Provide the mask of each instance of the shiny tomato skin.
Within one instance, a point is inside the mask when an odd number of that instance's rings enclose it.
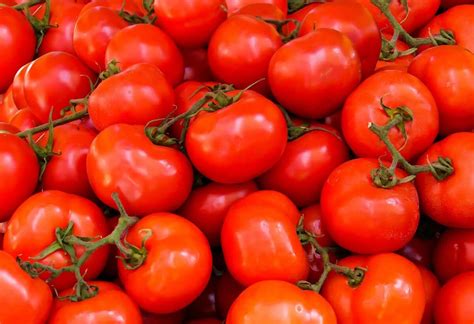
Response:
[[[164,74],[170,83],[174,86],[178,85],[183,79],[184,69],[184,65],[183,58],[178,48],[170,37],[158,27],[147,24],[138,24],[126,27],[115,34],[111,39],[107,47],[105,54],[105,65],[112,60],[116,60],[120,68],[124,70],[137,63],[150,63],[156,65]]]
[[[411,241],[406,244],[402,249],[396,252],[405,257],[414,263],[423,265],[424,267],[431,268],[433,256],[433,252],[436,243],[434,239],[425,239],[414,237]]]
[[[51,291],[47,285],[40,278],[34,279],[21,269],[14,258],[4,251],[0,251],[0,285],[2,288],[0,291],[0,297],[2,301],[2,306],[0,309],[0,322],[5,323],[22,323],[41,324],[46,323],[53,300]]]
[[[288,15],[288,19],[293,19],[297,21],[301,24],[308,13],[313,9],[322,4],[322,3],[318,2],[314,2],[307,5],[294,12],[293,12]],[[290,21],[285,25],[283,30],[286,35],[288,35],[296,29],[296,26],[294,22]]]
[[[163,146],[155,146],[146,136],[142,127],[123,124],[116,124],[109,127],[99,133],[92,143],[87,159],[87,171],[89,180],[95,193],[100,200],[112,208],[116,207],[111,197],[113,192],[118,192],[126,210],[132,215],[141,216],[154,212],[175,210],[180,207],[190,193],[193,180],[193,173],[191,165],[184,155],[176,149]]]
[[[216,290],[216,304],[217,312],[221,318],[225,318],[227,315],[230,308],[235,300],[245,288],[245,287],[238,283],[228,272],[224,272],[224,274],[217,279]]]
[[[364,79],[373,73],[378,59],[381,48],[381,39],[378,27],[369,11],[362,5],[353,1],[334,1],[336,2],[325,3],[309,11],[304,18],[300,30],[299,35],[305,35],[319,28],[330,28],[342,32],[350,38],[359,56],[361,62],[362,78]]]
[[[322,188],[329,174],[339,165],[349,159],[349,151],[347,147],[335,130],[327,126],[314,123],[311,126],[323,128],[324,129],[313,130],[288,143],[282,156],[278,162],[269,170],[257,179],[259,186],[263,189],[280,191],[286,195],[299,207],[304,207],[315,203],[319,201]]]
[[[198,81],[208,81],[213,79],[212,73],[209,66],[208,57],[206,48],[197,48],[195,49],[180,50],[183,56],[184,64],[184,72],[183,81],[187,81],[191,80]]]
[[[236,201],[248,195],[253,192],[257,191],[257,185],[253,182],[247,182],[239,184],[221,184],[212,182],[204,186],[194,189],[186,201],[179,210],[179,214],[185,217],[195,224],[206,236],[212,246],[219,246],[220,242],[220,235],[223,222],[227,212],[231,205]]]
[[[157,17],[157,23],[167,34],[171,36],[178,46],[185,48],[194,48],[206,46],[211,36],[215,30],[226,18],[226,12],[224,6],[224,0],[190,0],[186,1],[174,0],[154,0],[154,11]]]
[[[3,93],[11,83],[18,69],[33,59],[35,53],[36,39],[33,29],[26,18],[18,11],[12,8],[5,6],[0,6],[0,30],[2,30],[0,37],[0,51],[2,58],[0,61],[0,69],[2,72],[0,76],[0,93]]]
[[[434,302],[435,298],[440,286],[438,279],[430,270],[425,267],[421,265],[417,264],[419,270],[421,275],[424,287],[426,302],[422,320],[419,324],[433,324],[434,308]]]
[[[95,82],[96,77],[92,71],[88,68],[74,55],[64,52],[51,52],[37,58],[28,68],[25,76],[24,89],[27,102],[29,107],[41,123],[47,123],[49,118],[50,110],[53,109],[53,119],[59,118],[61,110],[69,105],[69,100],[81,98],[85,97],[90,91],[90,84]]]
[[[330,236],[322,220],[322,215],[321,206],[318,204],[313,204],[301,210],[301,213],[304,218],[303,221],[303,225],[304,229],[315,235],[318,243],[323,247],[327,247],[336,245],[332,238]]]
[[[426,301],[423,283],[420,272],[414,264],[401,256],[391,253],[384,253],[367,256],[351,256],[340,260],[339,265],[352,268],[359,266],[367,269],[362,284],[352,289],[348,283],[348,279],[344,275],[331,272],[323,287],[321,294],[333,306],[339,324],[359,323],[384,324],[397,324],[401,323],[412,324],[417,324],[421,321]]]
[[[24,131],[30,129],[39,125],[40,123],[37,118],[34,114],[31,109],[27,108],[19,110],[13,115],[9,123],[16,127],[21,131]],[[37,139],[41,137],[41,133],[33,135],[33,139],[37,140]]]
[[[217,280],[215,276],[211,276],[211,277],[205,289],[186,309],[187,319],[199,319],[208,317],[212,317],[217,315],[216,310],[216,280]]]
[[[144,244],[148,252],[144,264],[136,270],[127,270],[120,259],[118,260],[120,280],[123,284],[128,295],[143,309],[149,312],[161,314],[175,312],[190,304],[204,291],[210,277],[212,269],[212,254],[206,238],[196,226],[184,218],[170,213],[155,213],[144,217],[130,229],[126,237],[129,243],[140,246],[145,234],[143,229],[149,229],[152,233],[151,237]],[[144,281],[148,285],[143,285]]]
[[[226,324],[242,324],[265,323],[281,324],[290,323],[313,324],[336,324],[337,322],[334,311],[328,302],[317,293],[306,290],[302,290],[292,283],[276,280],[264,280],[256,283],[244,290],[235,301],[230,309],[226,319]]]
[[[470,100],[468,94],[473,93],[474,89],[474,54],[459,46],[447,45],[431,48],[416,56],[408,68],[408,72],[416,76],[426,85],[433,95],[437,104],[440,118],[440,135],[445,136],[455,132],[470,131],[474,130],[474,102]]]
[[[335,169],[328,178],[323,188],[321,197],[322,219],[330,235],[338,245],[353,252],[363,254],[371,254],[385,252],[390,252],[400,249],[410,241],[414,235],[419,222],[419,204],[417,192],[413,183],[407,183],[396,186],[390,189],[379,188],[372,181],[370,175],[372,170],[379,167],[379,162],[375,159],[368,159],[360,158],[346,162]],[[400,178],[406,177],[406,173],[397,168],[396,175]]]
[[[440,224],[450,227],[472,229],[474,228],[474,216],[472,212],[474,209],[474,201],[472,198],[472,192],[474,192],[474,179],[472,176],[472,162],[474,159],[474,133],[463,132],[453,134],[438,142],[433,145],[419,158],[418,163],[425,164],[429,161],[434,162],[440,157],[449,157],[453,165],[455,171],[452,175],[442,181],[438,181],[429,173],[423,173],[418,175],[415,181],[420,198],[421,208],[425,214]]]
[[[392,109],[401,106],[407,106],[413,114],[413,121],[405,123],[407,141],[396,126],[389,131],[389,138],[398,150],[403,147],[400,152],[406,159],[411,160],[418,157],[422,153],[433,143],[438,133],[439,123],[438,110],[434,99],[428,88],[417,78],[412,75],[402,71],[389,70],[376,73],[361,83],[347,99],[342,109],[342,128],[344,137],[354,153],[360,157],[380,158],[391,160],[391,156],[385,145],[367,126],[370,122],[382,126],[390,120],[380,103],[382,99],[384,104]]]
[[[8,123],[4,122],[0,122],[0,133],[6,133],[15,134],[19,132],[20,132],[20,130],[14,126]]]
[[[0,104],[0,121],[5,122],[10,122],[13,117],[19,110],[14,101],[13,92],[13,87],[9,87],[5,93]]]
[[[287,0],[226,0],[227,11],[229,15],[231,15],[243,8],[249,5],[259,3],[264,3],[271,4],[277,6],[286,16],[287,10]]]
[[[2,180],[0,187],[0,222],[8,220],[19,205],[29,197],[34,191],[37,185],[39,174],[39,166],[38,161],[34,152],[24,140],[12,134],[1,132],[0,135],[0,177]]]
[[[221,232],[221,244],[227,267],[230,273],[240,284],[247,286],[262,280],[282,280],[294,283],[300,280],[305,280],[308,275],[309,267],[305,252],[296,234],[296,227],[298,220],[298,212],[295,205],[283,194],[273,191],[262,190],[251,194],[234,203],[227,213]]]
[[[24,85],[26,72],[31,62],[29,62],[21,67],[16,73],[12,83],[11,88],[13,100],[15,104],[18,109],[24,109],[28,108],[28,103],[27,103],[24,89]]]
[[[194,166],[205,176],[214,181],[227,184],[246,182],[262,174],[274,165],[283,154],[287,139],[287,126],[283,115],[275,104],[261,95],[251,90],[246,90],[238,101],[222,109],[212,112],[202,112],[191,122],[185,138],[185,146],[189,157]],[[238,95],[238,91],[232,91],[226,94],[232,96]]]
[[[91,8],[98,7],[104,7],[112,10],[118,12],[123,9],[127,12],[133,14],[138,14],[141,12],[137,2],[142,0],[93,0],[89,2],[88,0],[84,0],[86,3],[81,13],[85,12]]]
[[[73,234],[82,237],[100,238],[106,236],[109,232],[105,217],[101,210],[90,201],[82,197],[57,191],[46,191],[33,195],[20,205],[10,219],[4,238],[4,250],[14,256],[30,262],[29,257],[34,257],[55,241],[55,231],[58,227],[63,229],[67,227],[70,221],[74,223]],[[80,269],[87,281],[98,276],[104,267],[109,251],[109,246],[104,246],[94,252]],[[70,265],[70,258],[64,251],[59,250],[37,261],[58,268]],[[51,281],[50,285],[59,291],[72,287],[76,281],[73,273],[67,272]],[[80,257],[85,249],[75,246],[76,255]],[[45,273],[40,278],[47,279],[49,274]]]
[[[103,281],[92,281],[87,284],[98,287],[99,291],[97,295],[91,298],[76,302],[65,300],[56,299],[48,323],[53,324],[67,323],[70,324],[96,323],[141,324],[142,320],[139,308],[126,293],[121,290],[120,287],[112,283]],[[58,296],[62,297],[72,295],[76,292],[71,288],[61,292]]]
[[[280,47],[271,59],[268,74],[268,79],[271,90],[277,101],[281,104],[290,112],[300,117],[316,119],[325,117],[335,112],[360,81],[361,77],[361,66],[359,57],[349,37],[333,29],[322,28],[294,40]]]
[[[241,8],[233,14],[229,15],[240,14],[249,15],[266,19],[283,20],[286,18],[286,14],[277,6],[273,4],[269,3],[252,3]]]
[[[172,111],[174,103],[174,92],[172,87],[159,68],[152,64],[146,63],[136,64],[131,66],[121,73],[114,75],[101,82],[98,86],[91,94],[89,101],[89,115],[94,125],[98,130],[102,130],[111,125],[122,123],[134,125],[145,125],[152,120],[167,117]]]

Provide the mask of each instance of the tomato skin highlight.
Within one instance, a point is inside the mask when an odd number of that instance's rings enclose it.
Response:
[[[422,278],[425,293],[426,303],[422,320],[419,324],[433,324],[434,308],[434,301],[437,293],[440,288],[440,285],[437,277],[428,269],[421,265],[417,264],[419,270]]]

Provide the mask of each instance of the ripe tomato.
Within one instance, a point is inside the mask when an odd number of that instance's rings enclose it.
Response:
[[[0,322],[5,323],[21,323],[42,324],[47,321],[53,298],[49,287],[40,279],[33,279],[19,267],[15,259],[4,251],[0,251],[0,286],[2,287],[0,291],[0,297],[2,301],[2,306],[0,309]]]
[[[434,301],[437,293],[440,287],[439,282],[436,276],[429,270],[423,266],[417,265],[420,272],[424,287],[426,302],[422,320],[420,324],[433,324],[434,308]]]
[[[186,309],[187,318],[190,319],[211,317],[216,316],[216,277],[212,276],[211,277],[205,289]]]
[[[289,197],[297,206],[302,207],[315,203],[319,201],[322,188],[329,174],[339,165],[349,159],[349,152],[347,147],[341,139],[335,136],[332,132],[337,133],[333,128],[319,124],[314,123],[310,126],[325,128],[328,130],[313,130],[288,143],[282,156],[278,162],[264,174],[258,178],[258,183],[261,188],[266,189],[280,191]]]
[[[0,121],[5,122],[10,122],[14,115],[18,112],[18,108],[15,103],[13,98],[13,94],[12,87],[9,87],[4,95],[3,100],[0,104]]]
[[[53,324],[59,324],[66,323],[71,324],[94,323],[120,323],[141,324],[142,320],[139,308],[118,286],[112,283],[103,281],[93,281],[88,284],[98,287],[99,291],[97,295],[91,298],[77,302],[73,302],[69,300],[56,299],[48,323]],[[59,297],[69,296],[75,294],[74,288],[71,288],[60,292]]]
[[[337,1],[335,2],[325,3],[310,10],[303,19],[299,35],[305,35],[319,28],[330,28],[342,32],[350,38],[359,56],[361,62],[362,78],[364,79],[374,72],[381,48],[381,39],[379,30],[374,19],[368,10],[360,4],[354,1]]]
[[[225,0],[226,5],[228,14],[231,15],[243,8],[251,4],[262,3],[266,3],[271,4],[277,6],[286,16],[287,10],[287,0]]]
[[[471,4],[474,2],[471,0],[441,0],[441,6],[444,8],[448,8],[459,5],[466,4]]]
[[[52,151],[61,154],[52,156],[45,169],[42,179],[42,186],[43,190],[59,190],[68,193],[79,195],[88,198],[93,198],[94,194],[87,178],[86,165],[86,158],[92,142],[97,134],[94,130],[88,128],[82,125],[66,124],[54,128],[53,137],[54,141]],[[44,147],[47,143],[49,137],[49,133],[45,133],[39,140],[39,144]]]
[[[361,158],[348,161],[336,168],[330,175],[323,188],[321,197],[322,219],[330,235],[338,245],[355,253],[370,254],[385,252],[391,252],[401,248],[411,240],[415,233],[419,220],[419,205],[417,192],[413,183],[407,183],[396,186],[390,189],[379,188],[373,182],[370,176],[372,170],[379,167],[379,162],[374,159],[365,159]],[[407,174],[398,168],[396,172],[397,177],[402,178]]]
[[[40,123],[37,118],[33,113],[31,109],[27,108],[19,110],[13,115],[13,116],[10,121],[10,123],[21,131],[24,131],[32,128],[39,125]],[[33,134],[33,139],[37,139],[42,135],[39,133],[34,135]]]
[[[11,94],[16,107],[21,110],[28,108],[28,103],[27,103],[24,89],[24,85],[26,72],[28,68],[32,62],[29,62],[21,67],[16,73],[11,86]]]
[[[231,306],[235,300],[245,288],[236,281],[228,272],[224,272],[224,274],[217,279],[216,292],[216,306],[218,314],[222,318],[226,317]]]
[[[283,154],[287,139],[287,129],[285,119],[278,107],[271,101],[253,91],[248,90],[243,93],[239,100],[222,109],[212,112],[202,112],[191,122],[185,138],[185,146],[189,157],[195,167],[205,176],[216,182],[231,184],[246,182],[262,174],[274,165]],[[238,91],[227,92],[228,97],[237,95]]]
[[[417,56],[412,62],[409,67],[408,72],[416,76],[428,87],[436,101],[439,112],[440,122],[440,134],[444,136],[455,132],[466,131],[472,131],[474,128],[474,101],[469,100],[469,94],[474,92],[474,54],[467,50],[459,46],[454,46],[440,46],[428,49]]]
[[[24,140],[12,134],[0,132],[0,177],[2,180],[0,187],[0,222],[8,220],[18,206],[32,194],[36,187],[38,181],[39,171],[39,166],[38,161],[34,152]]]
[[[220,235],[223,222],[227,212],[231,205],[236,201],[248,195],[253,192],[257,191],[257,185],[253,182],[247,182],[239,184],[221,184],[213,182],[202,187],[197,188],[193,190],[187,200],[179,210],[179,214],[185,217],[195,224],[206,236],[212,246],[218,246],[220,243]]]
[[[69,105],[69,100],[85,97],[91,91],[90,83],[95,81],[96,77],[92,71],[88,68],[74,55],[64,52],[51,52],[37,58],[28,68],[26,72],[24,84],[24,89],[27,102],[32,111],[41,123],[48,122],[51,108],[53,111],[53,119],[59,118],[61,110]]]
[[[470,271],[458,275],[448,281],[437,293],[434,304],[434,319],[437,324],[464,323],[472,323],[474,320],[474,272]]]
[[[25,64],[33,59],[35,53],[36,39],[33,29],[26,18],[21,13],[14,9],[6,6],[0,6],[0,30],[2,31],[0,35],[0,53],[2,53],[2,57],[0,61],[0,70],[2,71],[0,75],[0,93],[3,93],[8,87],[12,81],[18,69]]]
[[[322,28],[296,39],[284,45],[276,51],[270,62],[268,77],[271,90],[277,101],[291,112],[301,117],[310,118],[322,118],[334,113],[337,109],[358,84],[361,78],[361,66],[359,57],[350,39],[345,35],[332,29]]]
[[[83,8],[81,14],[91,8],[96,7],[105,7],[113,10],[117,12],[121,11],[122,9],[127,12],[131,14],[138,14],[141,12],[139,7],[137,1],[143,1],[141,0],[94,0],[89,2],[89,0],[83,0],[83,2],[88,2]]]
[[[409,160],[417,157],[427,149],[434,141],[438,133],[439,126],[438,111],[434,98],[427,87],[417,78],[403,71],[389,70],[376,73],[361,83],[347,99],[342,110],[342,128],[344,137],[354,153],[360,157],[381,158],[391,160],[391,155],[383,142],[366,126],[371,123],[381,126],[391,120],[381,105],[381,99],[386,106],[393,109],[400,106],[406,106],[413,112],[413,121],[405,123],[407,139],[405,139],[402,133],[396,126],[389,131],[389,138],[396,148],[401,150],[402,155]]]
[[[107,47],[105,54],[105,65],[112,60],[116,60],[122,69],[126,69],[131,66],[138,63],[150,63],[155,65],[160,69],[171,84],[175,86],[182,81],[184,72],[184,65],[183,58],[179,50],[171,38],[164,32],[155,26],[147,24],[138,24],[124,28],[115,34],[111,39]]]
[[[89,115],[94,125],[98,130],[102,130],[108,126],[121,123],[125,123],[135,125],[144,125],[154,119],[167,117],[171,113],[174,103],[174,93],[172,87],[158,67],[152,64],[146,63],[132,65],[123,72],[112,76],[100,83],[98,87],[93,91],[89,99]]]
[[[82,197],[57,191],[44,191],[30,197],[18,207],[9,222],[4,238],[4,250],[14,256],[20,257],[25,261],[33,261],[28,258],[34,257],[56,240],[54,231],[58,228],[65,229],[71,221],[74,225],[72,232],[75,236],[97,238],[106,236],[109,232],[105,218],[101,210],[90,201]],[[86,280],[93,279],[100,274],[105,264],[109,250],[109,246],[104,246],[94,252],[80,269]],[[70,265],[70,258],[63,250],[58,250],[42,259],[37,261],[58,268]],[[73,273],[67,271],[51,281],[50,285],[59,291],[73,286],[76,281]],[[80,247],[75,247],[77,258],[82,255],[84,248]],[[46,272],[40,276],[46,280],[50,275]]]
[[[378,60],[376,66],[376,71],[384,70],[389,69],[397,69],[407,71],[409,65],[414,58],[414,54],[409,55],[401,56],[392,61]],[[410,48],[407,44],[402,41],[398,39],[396,42],[395,46],[398,51],[401,52],[408,50]],[[382,33],[383,37],[387,40],[389,40],[393,37],[390,34]]]
[[[385,324],[390,323],[419,323],[422,318],[426,301],[423,283],[420,272],[414,264],[401,256],[391,253],[384,253],[367,256],[351,256],[340,260],[339,265],[352,268],[359,266],[368,269],[363,280],[360,285],[354,288],[349,286],[347,277],[332,271],[322,288],[322,295],[332,306],[337,316],[338,324],[357,323]]]
[[[230,208],[224,221],[221,233],[221,244],[226,264],[230,273],[240,284],[247,286],[262,280],[282,280],[294,283],[299,280],[305,280],[308,275],[309,267],[305,252],[296,233],[296,228],[298,221],[299,213],[294,204],[284,195],[275,191],[257,191],[234,203]]]
[[[209,66],[208,58],[207,53],[207,49],[203,48],[197,48],[195,49],[189,49],[181,51],[184,61],[184,75],[183,80],[186,81],[190,80],[201,81],[208,81],[213,79],[212,73]]]
[[[184,2],[179,0],[154,0],[154,11],[157,17],[157,23],[167,34],[171,36],[178,46],[186,48],[193,48],[206,46],[212,34],[219,25],[226,19],[225,4],[224,0],[189,0]]]
[[[226,324],[255,323],[269,323],[280,324],[287,323],[336,324],[337,322],[335,313],[330,304],[323,298],[319,294],[312,291],[302,290],[293,284],[284,281],[272,280],[267,280],[256,283],[244,290],[235,301],[230,309],[226,319]]]
[[[0,122],[0,133],[7,133],[16,134],[16,133],[20,132],[20,130],[14,126],[8,123],[2,122]],[[1,242],[1,238],[0,240]],[[0,227],[1,228],[1,225]],[[1,230],[0,231],[1,233]]]
[[[307,5],[296,11],[288,15],[288,19],[292,19],[296,20],[300,23],[302,23],[307,14],[313,9],[322,4],[322,3],[318,2],[314,2],[314,3],[307,4]],[[284,27],[284,31],[286,35],[290,34],[292,32],[296,29],[296,27],[295,23],[290,20]]]
[[[144,310],[155,313],[169,313],[177,311],[188,305],[198,297],[206,287],[212,271],[212,254],[206,238],[196,226],[186,219],[172,213],[155,213],[144,217],[130,229],[126,237],[127,241],[136,246],[140,246],[147,233],[143,231],[146,229],[151,231],[151,235],[145,243],[147,254],[145,261],[137,270],[126,270],[122,261],[118,259],[120,280],[123,284],[128,295]],[[143,285],[144,281],[148,285]]]
[[[322,220],[322,215],[321,206],[318,204],[314,204],[302,209],[301,213],[304,217],[303,221],[303,225],[304,229],[315,235],[318,243],[323,247],[333,246],[336,244],[330,236]]]
[[[431,146],[418,160],[418,164],[425,164],[429,161],[434,162],[440,157],[450,157],[455,171],[452,175],[442,181],[438,181],[429,173],[423,173],[418,175],[416,179],[416,184],[420,199],[422,211],[428,216],[440,224],[451,227],[466,228],[474,228],[474,216],[472,212],[474,209],[474,201],[472,198],[472,192],[474,192],[474,178],[472,175],[472,162],[474,159],[474,133],[465,132],[453,134],[438,142]]]
[[[240,14],[249,15],[257,17],[260,17],[264,19],[283,20],[286,18],[286,13],[282,11],[279,7],[273,4],[269,3],[252,3],[241,8],[234,13],[229,15],[230,16],[236,14]]]
[[[246,15],[236,15],[229,18],[219,26],[211,38],[208,49],[208,54],[209,64],[213,74],[222,82],[235,85],[239,89],[245,88],[256,81],[266,77],[270,61],[277,49],[281,47],[283,43],[280,36],[275,28],[261,19]],[[257,84],[253,89],[265,94],[269,93],[268,83],[265,81]]]
[[[421,264],[425,267],[430,268],[432,263],[432,258],[433,252],[436,242],[432,239],[425,239],[414,237],[411,241],[406,244],[398,253],[415,263]]]

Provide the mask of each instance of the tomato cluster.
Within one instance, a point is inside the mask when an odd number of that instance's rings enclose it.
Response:
[[[0,323],[124,323],[255,324],[266,323],[297,324],[474,323],[474,0],[344,0],[322,1],[273,0],[0,0],[0,213]]]

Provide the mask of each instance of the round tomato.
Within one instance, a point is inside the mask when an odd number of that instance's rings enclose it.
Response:
[[[21,131],[24,131],[30,129],[39,125],[40,123],[37,118],[33,113],[31,109],[27,108],[19,110],[13,115],[13,116],[10,121],[11,124],[16,127]],[[41,133],[36,133],[38,134],[33,135],[33,139],[37,139],[41,137]]]
[[[226,317],[231,306],[235,300],[245,288],[236,281],[228,272],[224,272],[224,274],[217,279],[216,290],[216,304],[217,312],[221,318],[225,318]]]
[[[434,319],[437,324],[466,323],[470,323],[474,322],[474,272],[470,271],[458,275],[448,281],[437,293],[434,304]]]
[[[249,5],[259,3],[264,3],[271,4],[277,6],[286,16],[287,10],[287,0],[225,0],[226,5],[228,14],[231,15],[243,8]]]
[[[257,17],[260,17],[264,19],[283,20],[286,18],[286,14],[277,6],[273,4],[269,3],[252,3],[241,8],[233,14],[232,13],[229,15],[240,14],[249,15]]]
[[[186,81],[190,80],[199,81],[208,81],[213,79],[212,73],[210,69],[208,60],[207,49],[203,48],[199,48],[195,49],[191,49],[183,50],[181,52],[183,56],[184,64],[184,75],[183,80]]]
[[[12,83],[11,88],[13,99],[15,104],[18,109],[24,109],[28,108],[28,104],[26,100],[24,85],[26,72],[28,68],[32,62],[29,62],[20,68],[15,75]]]
[[[408,55],[400,56],[392,60],[387,61],[379,59],[376,65],[376,71],[391,69],[398,69],[406,72],[410,63],[411,63],[414,58],[413,53]],[[395,47],[397,51],[402,52],[410,49],[409,45],[398,39],[396,40]],[[382,33],[382,37],[389,41],[392,37],[392,35],[386,33]]]
[[[198,318],[202,318],[216,316],[216,277],[212,276],[203,292],[186,308],[187,318],[191,318],[193,319]]]
[[[323,247],[333,246],[336,244],[330,236],[322,220],[322,213],[320,204],[315,204],[302,209],[301,213],[303,217],[303,226],[305,230],[315,235],[318,243]]]
[[[13,94],[13,87],[10,86],[7,90],[3,97],[3,101],[0,104],[0,121],[5,122],[10,122],[13,117],[19,110],[14,101]]]
[[[417,265],[421,275],[424,287],[426,303],[422,320],[420,324],[433,324],[434,306],[434,301],[437,293],[440,287],[439,282],[436,276],[429,270],[423,266]]]
[[[430,268],[432,263],[433,251],[436,243],[434,239],[425,239],[414,237],[411,241],[406,244],[398,253],[415,263],[421,264],[425,267]]]

